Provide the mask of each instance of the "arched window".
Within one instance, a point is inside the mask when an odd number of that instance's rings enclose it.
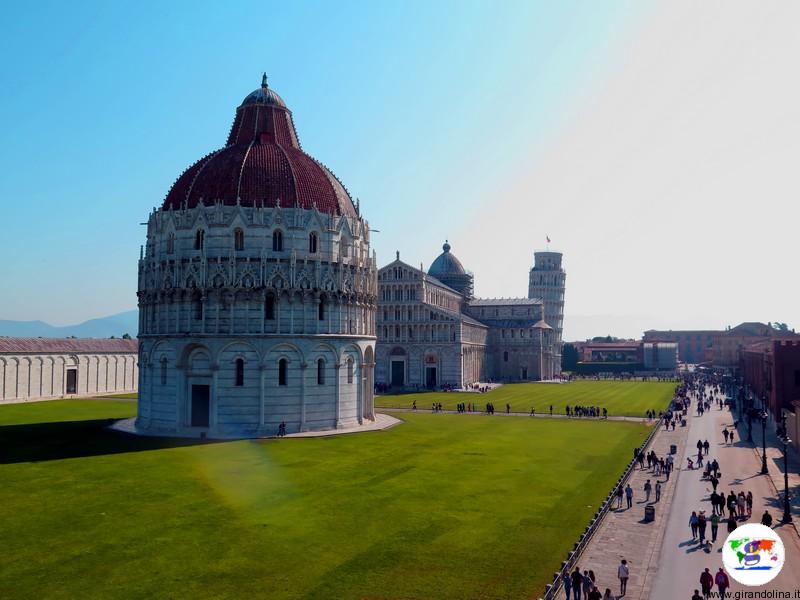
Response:
[[[166,385],[167,381],[167,358],[163,356],[160,360],[160,379],[161,385]]]
[[[273,245],[273,251],[278,252],[283,251],[283,238],[282,231],[276,229],[273,233],[272,243]]]
[[[507,351],[503,353],[503,358],[504,362],[508,362],[508,353]]]
[[[325,385],[325,362],[321,357],[317,362],[317,385]]]
[[[354,369],[354,362],[351,356],[347,360],[347,383],[351,384],[353,383]]]
[[[234,231],[234,243],[236,251],[240,251],[244,249],[244,231],[240,228],[236,228]]]
[[[265,300],[264,309],[264,315],[266,320],[275,320],[275,299],[273,295],[268,295]]]
[[[196,233],[195,242],[195,250],[202,250],[204,246],[204,239],[205,233],[203,229],[198,229]]]
[[[169,254],[173,254],[175,249],[175,236],[174,232],[170,232],[168,236],[167,241],[167,253]]]
[[[320,298],[318,308],[318,320],[320,321],[324,321],[325,319],[325,298]]]
[[[241,357],[235,360],[235,386],[244,386],[244,361]]]
[[[285,359],[280,359],[278,367],[278,384],[281,386],[286,386],[288,377],[288,361]]]
[[[318,237],[316,232],[311,232],[309,235],[309,253],[316,253],[318,244]]]

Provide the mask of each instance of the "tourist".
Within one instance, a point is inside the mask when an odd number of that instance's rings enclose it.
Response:
[[[633,490],[629,483],[628,483],[625,489],[625,492],[627,504],[627,508],[630,509],[632,508],[633,496]]]
[[[578,566],[576,566],[571,576],[572,582],[572,586],[573,596],[574,600],[581,600],[581,589],[583,578],[581,574]]]
[[[699,590],[695,589],[693,594],[690,600],[704,600],[702,596],[699,594]]]
[[[727,444],[729,435],[727,428],[726,427],[723,431],[723,435],[725,440],[726,445]]]
[[[593,585],[597,584],[596,583],[596,577],[594,571],[591,569],[589,569],[588,574],[589,572],[589,577]]]
[[[588,598],[590,592],[593,586],[594,587],[591,579],[587,570],[584,570],[583,574],[582,585],[582,590],[584,598]]]
[[[746,499],[743,491],[740,491],[737,497],[737,504],[738,514],[739,518],[744,518],[745,514],[746,506]]]
[[[510,405],[511,404],[507,403],[506,408],[506,413],[509,414],[510,414]]]
[[[708,455],[710,447],[710,445],[707,439],[703,442],[703,446],[704,452],[707,456]]]
[[[412,403],[412,410],[415,411],[417,410],[417,404],[415,399]]]
[[[692,534],[692,540],[695,540],[697,538],[698,522],[698,517],[695,511],[692,511],[689,522],[689,524]]]
[[[617,509],[621,508],[622,501],[624,494],[624,490],[622,486],[618,485],[616,492],[617,500]]]
[[[700,511],[698,516],[697,527],[699,535],[699,542],[701,545],[705,544],[705,534],[707,525],[707,521],[705,511]]]
[[[767,527],[771,527],[773,522],[773,518],[772,517],[766,509],[763,515],[762,514],[761,524]]]
[[[606,588],[605,592],[603,595],[602,600],[615,600],[615,599],[610,589],[611,588]]]
[[[726,591],[730,586],[729,580],[727,575],[721,566],[719,569],[715,577],[715,582],[717,586],[720,598],[726,598]]]
[[[710,517],[711,530],[712,538],[711,543],[716,542],[718,531],[719,520],[719,516],[715,513]]]
[[[753,499],[753,497],[752,492],[748,490],[746,497],[746,508],[748,520],[752,515]]]
[[[551,417],[553,414],[553,405],[550,405],[549,408],[549,412]]]
[[[567,569],[565,569],[562,574],[562,585],[565,592],[566,600],[570,600],[570,597],[572,589],[571,575]]]
[[[731,515],[727,520],[727,528],[728,534],[732,533],[737,527],[737,523],[735,517]]]
[[[629,568],[625,559],[622,559],[620,564],[618,567],[618,577],[620,581],[620,596],[624,596],[626,594],[627,584],[629,577]]]
[[[729,434],[729,440],[730,444],[733,444],[734,442],[734,432],[732,429]]]
[[[598,588],[596,586],[592,586],[592,587],[587,596],[587,600],[602,600],[602,595]]]
[[[647,479],[643,487],[643,489],[645,493],[645,503],[649,502],[650,494],[651,494],[652,486],[650,482],[650,479]]]
[[[535,407],[532,407],[530,412],[530,416],[535,416]]]
[[[736,496],[732,490],[727,497],[727,506],[730,516],[735,518],[737,505],[737,500]]]
[[[662,489],[662,485],[660,481],[657,481],[655,487],[655,501],[658,502],[660,501],[661,493]]]
[[[705,568],[701,574],[699,582],[700,582],[703,596],[703,598],[708,599],[711,593],[714,583],[714,577],[710,572],[709,568]],[[695,594],[697,591],[695,589]]]

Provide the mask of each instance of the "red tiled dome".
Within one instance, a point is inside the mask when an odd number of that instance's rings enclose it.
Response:
[[[301,150],[291,113],[278,94],[268,88],[265,76],[261,88],[249,94],[237,109],[235,119],[225,147],[206,156],[187,169],[172,186],[163,204],[164,209],[191,208],[202,202],[209,203],[219,200],[226,204],[235,205],[238,201],[245,206],[274,206],[277,200],[285,207],[317,208],[320,212],[356,217],[357,213],[351,198],[342,184],[326,167]]]

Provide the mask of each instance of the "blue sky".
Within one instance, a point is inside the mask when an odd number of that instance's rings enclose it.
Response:
[[[409,263],[430,265],[446,237],[461,260],[476,272],[477,292],[493,296],[524,295],[532,253],[548,233],[565,253],[574,309],[579,315],[641,313],[641,298],[626,300],[628,290],[597,290],[598,243],[619,255],[610,237],[592,238],[597,215],[583,222],[572,196],[614,198],[619,175],[614,166],[647,154],[637,142],[614,146],[619,118],[611,109],[592,120],[592,112],[616,93],[627,98],[657,87],[665,70],[639,73],[631,80],[620,79],[641,52],[652,62],[670,55],[668,44],[693,13],[662,15],[648,2],[407,2],[57,3],[17,4],[5,10],[0,121],[4,132],[0,201],[4,208],[1,279],[8,284],[0,299],[0,319],[43,319],[58,325],[135,308],[136,262],[148,212],[161,203],[172,182],[193,161],[224,143],[237,103],[259,84],[262,70],[292,109],[304,149],[328,165],[357,197],[376,234],[373,241],[381,263],[390,262],[397,248]],[[599,118],[611,147],[597,137],[581,139],[574,126],[590,118],[593,133]],[[712,304],[700,310],[680,308],[676,325],[716,313]],[[598,161],[613,161],[602,168],[609,179],[581,178]],[[726,318],[761,318],[744,308]],[[699,108],[691,97],[683,99],[687,115]],[[622,206],[642,191],[628,188]],[[656,267],[667,268],[670,255],[665,251]],[[671,18],[673,29],[667,34],[658,26]],[[769,314],[770,319],[792,320],[789,314]],[[646,40],[654,37],[661,44],[648,49]],[[551,169],[547,160],[567,156]],[[695,94],[703,93],[703,80],[695,83]]]

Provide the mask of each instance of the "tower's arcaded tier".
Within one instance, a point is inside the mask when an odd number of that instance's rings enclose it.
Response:
[[[373,384],[377,282],[374,256],[370,255],[369,227],[343,185],[329,170],[301,150],[291,114],[282,100],[263,79],[261,88],[248,95],[238,108],[227,145],[198,161],[179,177],[160,208],[153,211],[148,220],[147,242],[139,262],[139,402],[137,428],[149,432],[226,436],[275,435],[283,422],[288,432],[349,427],[373,418]]]
[[[540,298],[544,304],[544,321],[552,327],[555,338],[554,342],[555,346],[554,363],[552,369],[552,373],[561,373],[561,354],[564,308],[565,284],[566,275],[562,265],[562,252],[539,251],[534,253],[534,265],[530,272],[528,298]]]

